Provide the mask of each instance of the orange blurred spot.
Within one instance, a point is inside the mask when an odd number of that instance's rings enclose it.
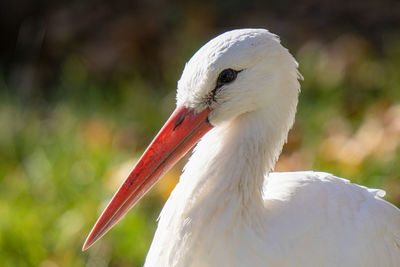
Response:
[[[400,105],[395,105],[385,109],[381,112],[372,109],[367,112],[368,115],[355,133],[351,134],[349,128],[343,123],[338,123],[337,119],[330,122],[328,127],[328,137],[321,143],[320,150],[320,154],[325,160],[337,162],[345,169],[351,171],[357,171],[368,157],[373,156],[381,158],[392,158],[400,144]]]
[[[104,146],[110,144],[112,138],[110,129],[100,120],[94,119],[92,120],[87,122],[84,126],[82,132],[83,138],[84,136],[85,141],[89,146],[93,146],[95,147],[100,146]]]
[[[276,164],[274,171],[301,171],[305,170],[310,169],[308,162],[304,156],[304,155],[299,152],[295,152],[288,155],[284,154],[282,154]]]
[[[156,188],[157,192],[162,198],[164,200],[168,199],[169,196],[172,191],[178,182],[179,180],[180,174],[181,176],[182,166],[179,164],[177,164],[163,176],[163,178],[157,183]]]

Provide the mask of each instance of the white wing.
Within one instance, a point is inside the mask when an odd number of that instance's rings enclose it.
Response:
[[[383,190],[370,189],[351,183],[347,180],[335,177],[331,174],[319,172],[289,172],[285,173],[271,173],[267,178],[264,187],[264,194],[267,222],[271,235],[267,240],[277,242],[282,254],[287,256],[280,260],[278,254],[275,263],[282,266],[400,266],[400,209],[380,198],[385,194]],[[280,236],[272,236],[275,231]]]

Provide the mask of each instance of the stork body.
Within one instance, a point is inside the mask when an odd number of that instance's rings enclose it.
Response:
[[[157,230],[144,266],[344,266],[400,266],[400,212],[398,208],[380,198],[380,191],[356,185],[327,173],[313,172],[270,173],[281,151],[294,120],[300,87],[298,81],[297,63],[287,50],[281,46],[277,37],[263,29],[246,29],[228,32],[212,40],[200,49],[187,64],[178,85],[177,108],[101,216],[85,243],[84,248],[89,247],[119,220],[163,174],[175,162],[198,140],[202,138],[186,166],[179,182],[171,194],[161,213]]]
[[[248,114],[223,128],[216,128],[207,134],[199,144],[185,168],[184,172],[161,212],[157,230],[144,266],[197,266],[201,267],[214,266],[369,266],[400,266],[400,214],[398,209],[389,203],[379,198],[381,191],[369,189],[356,185],[327,173],[317,172],[293,172],[265,174],[266,166],[266,145],[261,138],[254,138],[255,131],[266,132],[260,125],[259,120],[255,118],[253,127]]]

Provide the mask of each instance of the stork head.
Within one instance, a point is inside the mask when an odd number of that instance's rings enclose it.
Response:
[[[278,37],[264,29],[242,29],[227,32],[213,39],[198,50],[185,66],[183,73],[178,83],[177,98],[177,106],[183,106],[191,108],[199,112],[207,108],[212,110],[208,117],[211,124],[215,126],[222,122],[231,120],[240,114],[261,109],[270,109],[266,112],[288,112],[292,114],[286,120],[293,121],[295,108],[297,104],[298,93],[300,88],[298,81],[299,75],[296,62],[287,49],[282,46]]]
[[[178,83],[177,102],[177,108],[144,153],[126,180],[121,186],[96,223],[82,248],[87,249],[121,219],[146,192],[206,133],[215,126],[234,119],[242,114],[260,111],[264,114],[268,114],[265,119],[277,122],[281,133],[287,132],[293,122],[299,89],[297,63],[287,50],[280,43],[278,37],[263,29],[243,29],[228,32],[217,37],[206,44],[189,60]]]

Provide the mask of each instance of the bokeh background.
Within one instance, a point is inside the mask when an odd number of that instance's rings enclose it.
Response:
[[[153,236],[158,214],[179,176],[184,160],[176,167],[107,235],[87,252],[81,252],[81,246],[98,216],[147,145],[173,109],[176,84],[185,63],[198,48],[211,38],[227,30],[246,27],[262,27],[280,35],[282,42],[297,58],[304,78],[296,122],[277,165],[277,170],[319,170],[331,172],[361,184],[386,190],[387,199],[400,206],[400,2],[395,0],[342,0],[211,1],[122,0],[104,1],[84,1],[17,0],[0,1],[0,266],[141,266]]]

